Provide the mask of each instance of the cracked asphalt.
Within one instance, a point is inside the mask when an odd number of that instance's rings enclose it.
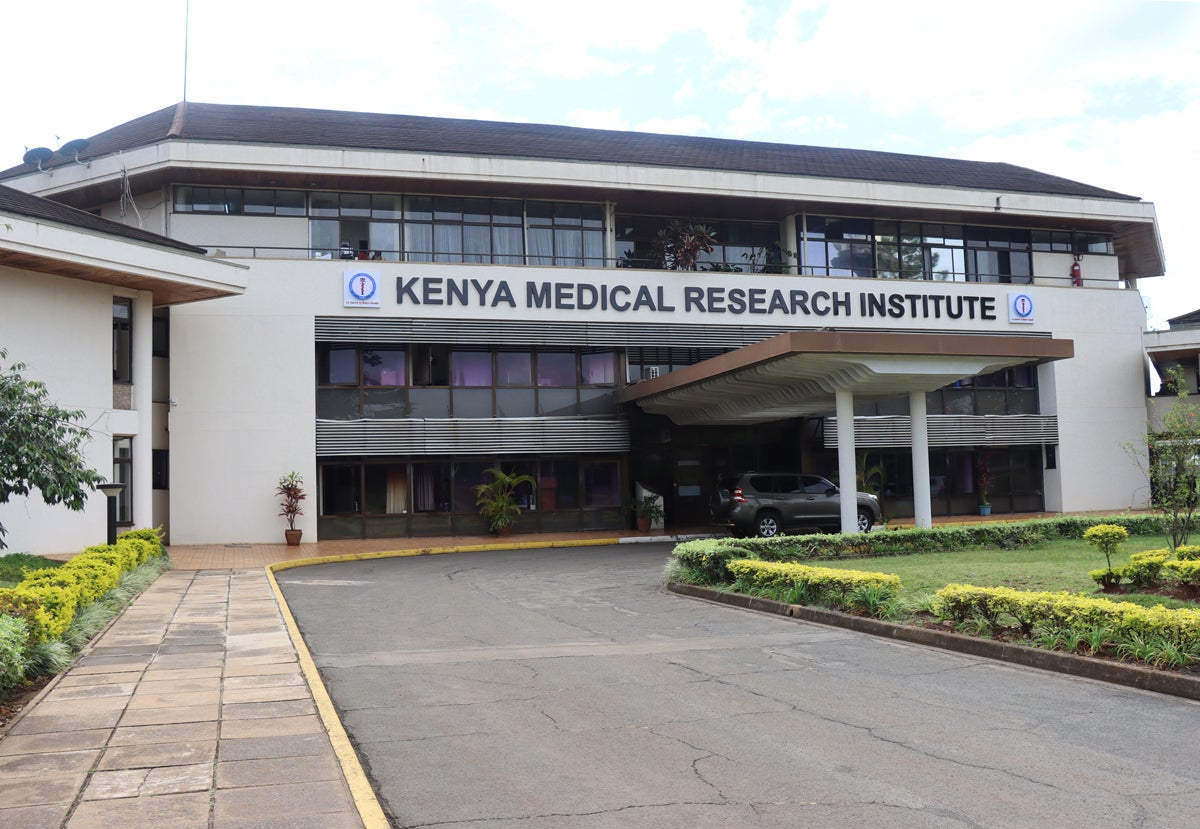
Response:
[[[330,564],[280,572],[277,578],[389,818],[397,827],[585,827],[874,827],[936,829],[943,827],[1195,827],[1200,813],[1200,706],[1193,702],[697,601],[661,590],[661,574],[670,545],[638,545],[457,554]]]

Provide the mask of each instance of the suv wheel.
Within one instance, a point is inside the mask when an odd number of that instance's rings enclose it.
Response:
[[[758,514],[755,526],[755,532],[758,537],[768,538],[777,536],[781,530],[781,516],[778,512],[771,510],[764,510]]]
[[[867,508],[859,508],[857,515],[857,527],[860,532],[868,532],[873,525],[874,521],[872,513]]]

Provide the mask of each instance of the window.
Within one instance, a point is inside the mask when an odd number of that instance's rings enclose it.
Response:
[[[156,357],[169,358],[169,317],[165,316],[166,312],[162,311],[159,315],[154,316],[152,322],[152,355]]]
[[[132,501],[132,436],[113,437],[113,482],[123,484],[124,488],[117,497],[117,523],[123,525],[133,524]]]
[[[129,299],[113,299],[113,381],[117,383],[132,383],[132,328],[133,301]]]
[[[169,450],[161,449],[152,450],[152,488],[155,490],[169,490]]]
[[[1078,234],[1067,231],[1053,231],[832,217],[810,216],[797,219],[802,251],[801,273],[818,275],[1028,284],[1032,282],[1032,251],[1113,253],[1111,237],[1104,234]]]
[[[574,267],[600,267],[604,266],[603,239],[604,209],[601,205],[555,202],[529,202],[526,206],[529,239],[528,264]]]
[[[711,252],[700,253],[698,271],[721,271],[779,273],[784,271],[783,252],[780,242],[780,227],[775,222],[731,222],[727,221],[678,219],[685,224],[695,223],[706,226],[713,232]],[[653,216],[617,215],[617,253],[621,266],[654,269],[663,267],[654,246],[661,231],[672,222],[672,218]]]

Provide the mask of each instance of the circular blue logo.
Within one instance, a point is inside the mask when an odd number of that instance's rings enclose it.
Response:
[[[371,299],[375,295],[378,286],[375,279],[371,274],[364,272],[354,274],[350,279],[348,289],[350,294],[356,299],[360,301],[366,301]]]
[[[1034,304],[1031,296],[1025,293],[1021,293],[1013,296],[1011,304],[1012,312],[1015,317],[1023,319],[1029,318],[1033,315],[1034,309]]]

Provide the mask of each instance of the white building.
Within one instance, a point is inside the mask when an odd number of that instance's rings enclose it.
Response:
[[[66,409],[81,410],[93,437],[84,449],[88,465],[127,487],[118,498],[118,520],[125,524],[166,525],[167,398],[154,395],[153,388],[166,388],[167,307],[242,293],[246,269],[207,257],[201,249],[0,186],[0,348],[8,352],[3,364],[25,363],[24,377],[45,382],[53,402]],[[5,541],[10,551],[77,551],[88,544],[103,543],[106,533],[107,505],[103,493],[96,491],[84,513],[46,505],[38,493],[0,505],[0,522],[7,530]]]
[[[1164,273],[1153,205],[1132,197],[1014,166],[860,151],[450,119],[188,103],[168,108],[94,136],[80,156],[0,172],[12,187],[205,249],[235,287],[220,298],[155,311],[170,320],[169,386],[170,507],[138,511],[158,440],[133,433],[133,523],[168,523],[173,543],[275,541],[281,536],[273,485],[284,471],[300,470],[311,492],[301,524],[308,539],[481,532],[471,488],[496,463],[537,477],[520,531],[627,527],[636,483],[664,494],[669,526],[703,525],[716,475],[749,469],[801,469],[849,480],[857,461],[882,469],[883,506],[890,516],[975,512],[980,471],[988,467],[994,511],[1118,509],[1145,505],[1146,481],[1125,447],[1146,432],[1142,306],[1136,280]],[[713,245],[694,270],[676,270],[660,239],[674,224],[681,233],[701,226]],[[6,300],[0,342],[28,361],[61,359],[45,339],[16,350]],[[147,293],[133,312],[145,316],[166,303]]]

